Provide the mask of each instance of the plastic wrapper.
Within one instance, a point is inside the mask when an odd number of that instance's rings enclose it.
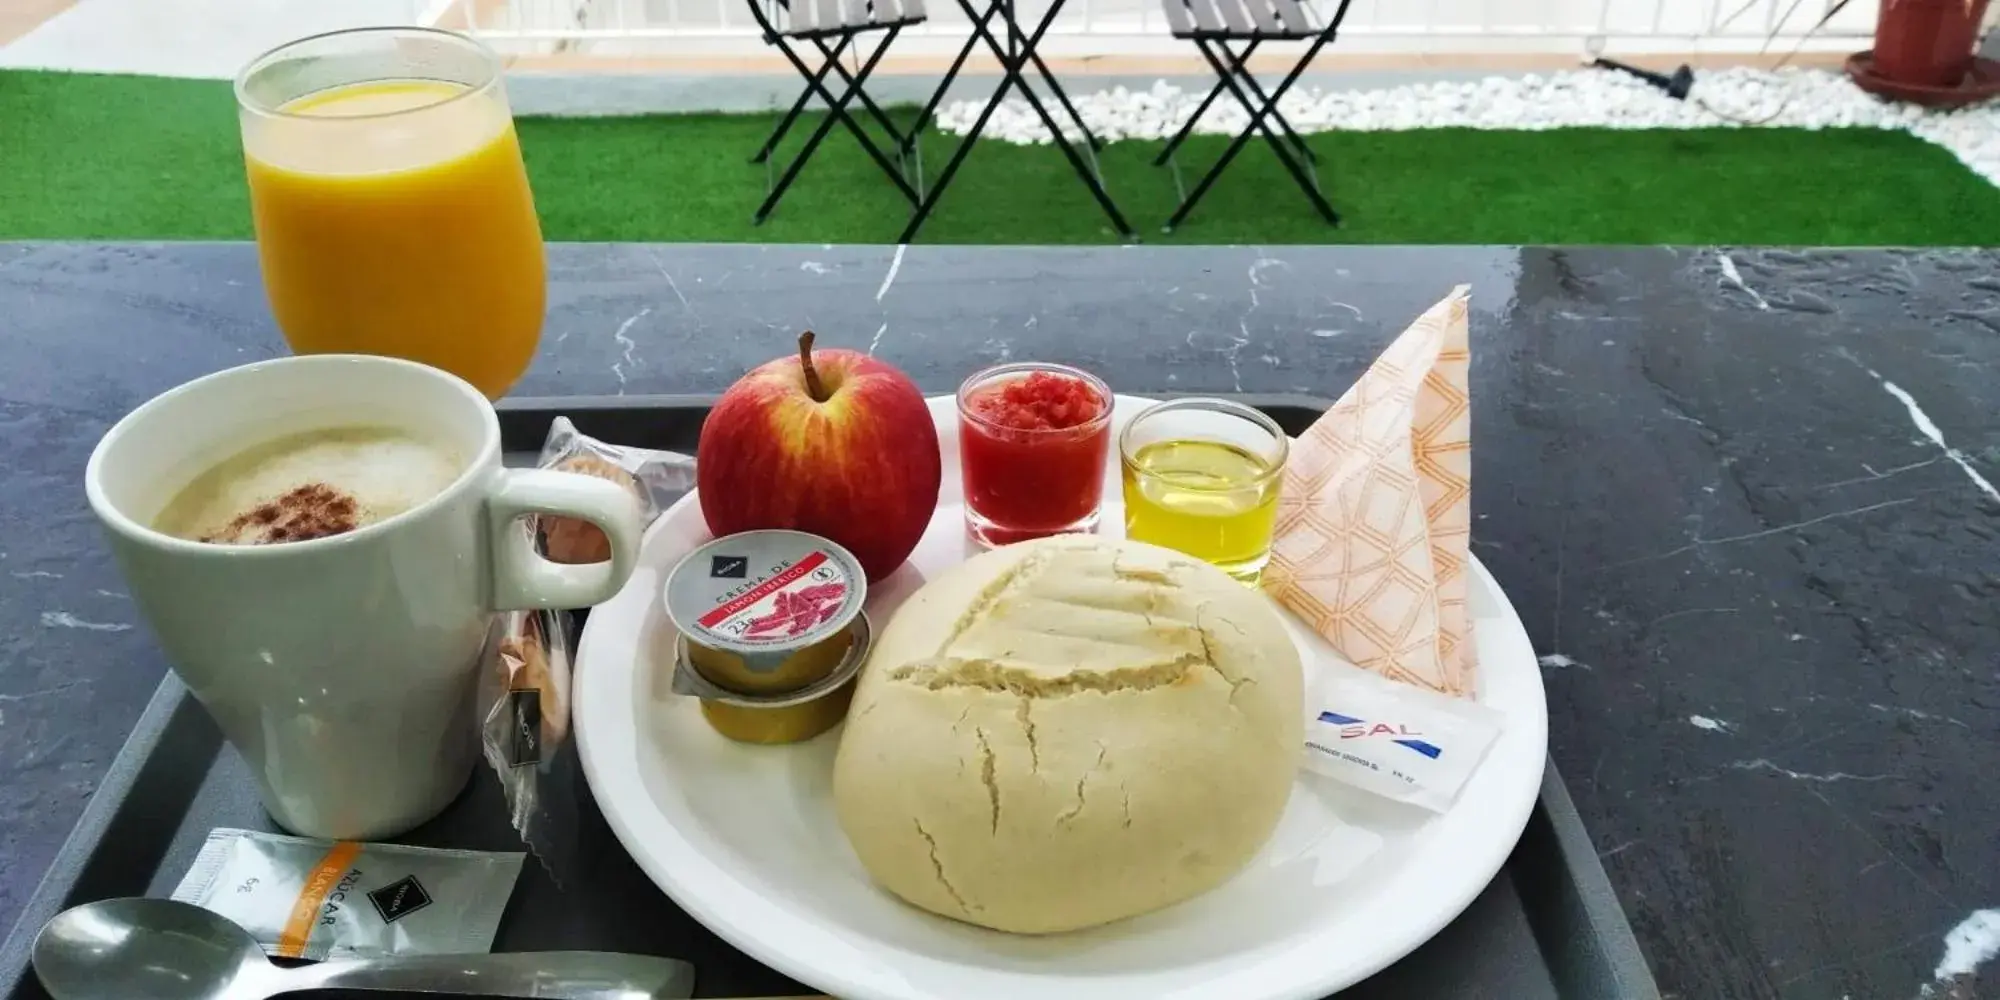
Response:
[[[538,463],[539,467],[595,476],[626,486],[639,501],[644,523],[649,526],[667,507],[694,487],[694,458],[676,453],[612,445],[580,433],[567,418],[559,417],[553,421]],[[585,564],[609,559],[608,541],[596,526],[569,518],[540,517],[538,527],[543,553],[555,562]]]
[[[488,645],[478,693],[484,756],[499,777],[516,831],[559,884],[579,865],[579,807],[585,784],[570,735],[572,656],[581,629],[579,613],[546,610],[500,614]],[[694,459],[676,453],[618,446],[581,434],[567,418],[558,417],[552,424],[537,466],[604,478],[629,488],[638,499],[647,526],[694,485]],[[534,532],[539,550],[554,562],[587,563],[609,559],[608,541],[594,525],[565,518],[543,517],[522,529]]]
[[[482,676],[479,696],[482,707],[484,755],[500,779],[513,827],[558,882],[566,873],[577,830],[576,790],[582,785],[568,736],[570,655],[576,633],[573,615],[564,611],[532,611],[501,614],[487,651],[488,668]]]
[[[238,829],[214,829],[171,898],[208,909],[245,928],[272,957],[316,960],[404,955],[482,953],[489,950],[524,861],[523,854],[442,849],[347,841],[335,842]]]

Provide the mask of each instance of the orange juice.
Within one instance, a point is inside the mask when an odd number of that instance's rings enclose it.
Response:
[[[545,266],[540,231],[511,116],[497,85],[480,89],[431,80],[392,80],[339,86],[293,99],[270,114],[245,114],[243,135],[251,201],[266,289],[278,324],[295,351],[381,354],[412,359],[455,373],[496,399],[510,388],[531,362],[545,314]]]

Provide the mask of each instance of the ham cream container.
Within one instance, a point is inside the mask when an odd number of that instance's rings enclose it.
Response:
[[[866,597],[865,575],[852,555],[841,546],[817,535],[785,530],[757,530],[718,538],[690,552],[669,574],[664,589],[664,608],[679,632],[672,691],[701,698],[704,717],[723,735],[746,742],[779,743],[806,740],[832,727],[844,716],[855,678],[866,657],[872,634],[862,607]]]

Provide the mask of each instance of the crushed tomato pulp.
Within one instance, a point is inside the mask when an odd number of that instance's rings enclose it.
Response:
[[[1076,377],[1046,372],[1033,372],[1025,377],[1004,379],[976,389],[968,397],[968,406],[976,417],[987,423],[1014,430],[1051,430],[1076,428],[1094,421],[1105,409],[1105,402],[1091,385]]]
[[[1013,542],[1065,530],[1090,517],[1100,505],[1110,440],[1110,398],[1086,380],[1062,373],[1039,371],[1022,376],[1006,376],[973,388],[966,394],[960,425],[961,456],[965,494],[971,510]]]

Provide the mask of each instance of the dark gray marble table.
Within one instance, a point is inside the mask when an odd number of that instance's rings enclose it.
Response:
[[[1339,394],[1407,321],[1461,280],[1474,285],[1475,547],[1522,613],[1546,668],[1551,745],[1664,990],[1682,998],[2000,996],[2000,970],[1934,984],[1952,929],[2000,901],[2000,545],[2000,254],[1985,252],[1795,252],[1715,249],[1191,248],[1033,249],[566,245],[551,248],[551,307],[541,355],[518,393],[718,392],[749,366],[789,351],[799,328],[893,359],[930,391],[947,391],[974,365],[1011,358],[1059,359],[1105,373],[1119,389]],[[0,245],[0,863],[0,923],[12,921],[166,667],[121,590],[81,496],[80,472],[93,442],[116,417],[156,392],[215,369],[281,352],[247,245]]]

